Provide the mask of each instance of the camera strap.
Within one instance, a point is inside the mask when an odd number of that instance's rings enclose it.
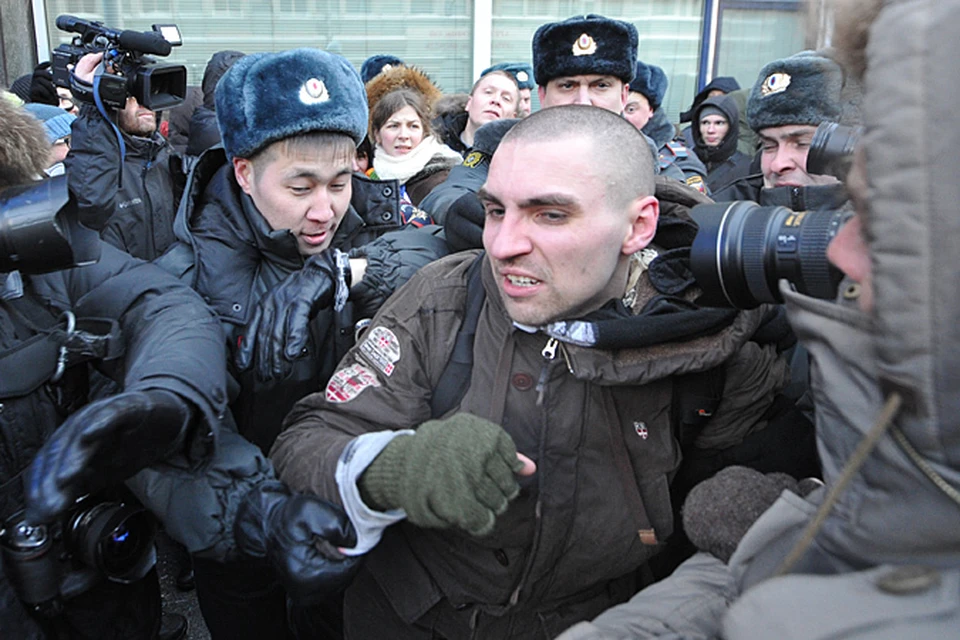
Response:
[[[118,323],[109,319],[91,318],[77,318],[70,312],[65,312],[58,317],[28,294],[15,299],[0,301],[0,307],[8,312],[21,342],[0,352],[0,399],[26,396],[49,382],[57,382],[68,368],[92,360],[112,360],[121,356],[123,350]]]
[[[100,84],[102,76],[105,71],[105,63],[102,62],[95,72],[93,80],[93,96],[95,105],[100,113],[114,131],[119,145],[120,157],[118,176],[118,188],[122,188],[122,179],[126,153],[126,146],[121,132],[115,122],[110,118],[102,101],[100,93]]]

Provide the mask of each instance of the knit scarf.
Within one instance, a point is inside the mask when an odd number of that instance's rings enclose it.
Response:
[[[412,177],[424,169],[430,160],[437,155],[460,162],[461,156],[444,144],[438,141],[433,135],[424,137],[419,145],[403,156],[390,156],[378,143],[375,148],[374,169],[377,177],[382,180],[397,179],[400,184],[404,184]]]

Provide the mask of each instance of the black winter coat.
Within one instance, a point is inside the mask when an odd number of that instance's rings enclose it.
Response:
[[[380,236],[401,229],[398,183],[394,181],[374,181],[355,173],[351,205],[334,235],[332,246],[343,251],[374,251],[363,283],[354,283],[354,293],[344,310],[323,309],[311,323],[306,355],[297,361],[289,377],[279,381],[258,381],[253,371],[233,372],[240,387],[231,404],[240,434],[267,451],[278,433],[283,417],[297,400],[322,386],[353,341],[354,322],[353,302],[359,289],[364,292],[363,300],[357,300],[358,306],[370,311],[416,270],[409,263],[423,264],[446,253],[445,243],[427,230],[406,230],[375,242]],[[188,181],[186,197],[177,220],[178,237],[193,246],[193,285],[220,317],[228,344],[230,362],[244,328],[260,298],[304,264],[293,235],[285,230],[273,231],[235,181],[233,170],[221,148],[214,148],[202,155]],[[397,251],[398,239],[409,251]]]
[[[197,407],[204,420],[186,446],[184,459],[198,466],[213,452],[218,423],[225,407],[225,373],[221,363],[224,351],[215,317],[192,290],[153,265],[140,262],[102,242],[101,260],[96,264],[38,276],[0,275],[0,355],[36,334],[21,320],[23,299],[29,298],[55,316],[70,309],[80,318],[104,318],[118,321],[123,355],[109,362],[95,362],[99,371],[108,375],[127,390],[165,389],[184,397]],[[5,520],[24,507],[22,476],[43,443],[69,414],[86,404],[88,364],[77,364],[56,384],[48,382],[34,391],[18,397],[0,397],[0,519]],[[68,605],[65,620],[69,626],[82,626],[88,637],[150,637],[159,621],[159,592],[151,606],[150,585],[100,585]],[[6,638],[42,638],[26,616],[4,575],[0,571],[0,625]]]
[[[173,223],[177,207],[179,187],[182,183],[179,157],[174,154],[165,139],[156,131],[150,138],[135,137],[123,133],[125,156],[122,164],[119,144],[114,130],[92,105],[84,105],[79,116],[72,126],[71,150],[65,161],[69,187],[77,199],[80,221],[85,225],[100,232],[102,239],[137,258],[152,260],[160,255],[174,242]]]

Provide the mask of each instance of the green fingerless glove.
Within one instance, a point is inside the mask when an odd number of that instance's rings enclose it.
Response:
[[[433,420],[423,423],[415,434],[397,437],[377,456],[357,482],[364,502],[379,510],[404,509],[409,521],[418,526],[434,528],[458,527],[475,536],[486,535],[492,531],[496,517],[506,510],[509,502],[519,494],[519,487],[515,474],[523,467],[511,437],[498,425],[473,415],[460,413],[443,420]]]

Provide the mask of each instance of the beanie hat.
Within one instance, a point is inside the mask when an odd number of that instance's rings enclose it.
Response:
[[[654,110],[658,108],[663,102],[668,85],[668,79],[661,67],[637,60],[633,79],[629,81],[629,90],[644,95]]]
[[[65,137],[71,135],[71,126],[76,116],[58,107],[40,103],[27,103],[23,107],[36,118],[42,122],[49,142],[52,144]]]
[[[718,115],[724,118],[729,123],[729,116],[719,108],[713,104],[704,104],[704,106],[699,110],[697,120],[702,121],[706,117],[712,115]]]
[[[815,52],[806,51],[767,64],[761,71],[748,99],[746,114],[749,125],[755,131],[770,127],[789,125],[817,125],[825,121],[838,121],[842,110],[840,96],[843,84],[843,72],[836,62]]]
[[[518,62],[514,63],[504,62],[489,67],[480,74],[481,78],[493,71],[505,71],[511,74],[517,82],[519,89],[528,89],[532,90],[534,88],[533,73],[533,69],[529,64]]]
[[[230,158],[239,157],[248,158],[271,143],[295,135],[321,131],[346,134],[359,144],[366,134],[368,113],[364,88],[356,71],[343,56],[312,48],[301,48],[275,53],[256,53],[241,58],[222,77],[215,91],[216,111],[224,148]]]
[[[363,82],[365,84],[382,71],[386,67],[402,66],[404,62],[396,56],[385,54],[376,54],[369,57],[362,63],[360,75]]]
[[[562,76],[593,74],[615,76],[627,84],[634,76],[638,42],[638,35],[635,25],[594,14],[569,18],[561,22],[548,23],[539,27],[532,38],[533,64],[536,83],[544,87],[550,80]]]
[[[26,74],[19,77],[10,85],[10,91],[18,97],[24,102],[30,102],[30,92],[32,81],[32,74]]]

